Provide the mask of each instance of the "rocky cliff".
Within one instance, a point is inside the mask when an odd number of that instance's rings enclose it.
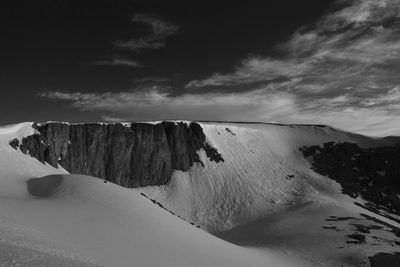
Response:
[[[305,157],[309,158],[312,165],[313,170],[322,175],[328,176],[341,184],[343,192],[351,197],[356,198],[360,196],[380,207],[386,207],[388,211],[395,212],[400,215],[400,144],[392,146],[387,146],[372,148],[362,148],[353,143],[338,143],[330,142],[320,146],[312,146],[300,148]]]
[[[210,160],[217,162],[223,161],[222,155],[206,142],[206,137],[199,123],[165,122],[155,124],[143,123],[121,124],[102,124],[98,123],[82,124],[55,123],[36,124],[32,125],[40,133],[23,138],[21,142],[16,139],[11,141],[10,145],[34,157],[43,163],[47,163],[55,167],[59,165],[71,173],[84,174],[102,178],[128,188],[152,185],[160,185],[168,183],[174,170],[186,171],[195,163],[203,164],[200,159],[197,152],[203,148]]]

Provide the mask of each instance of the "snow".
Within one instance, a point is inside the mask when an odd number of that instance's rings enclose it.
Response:
[[[100,180],[95,178],[75,175],[64,175],[62,184],[50,198],[36,199],[28,197],[17,200],[13,199],[1,199],[0,210],[0,216],[3,220],[0,225],[0,235],[5,239],[3,229],[8,231],[11,226],[20,231],[14,231],[11,241],[24,235],[21,246],[59,255],[105,266],[129,266],[133,263],[137,266],[260,266],[263,262],[271,266],[289,266],[276,256],[258,253],[249,249],[239,247],[219,239],[183,221],[154,205],[147,199],[136,192],[109,183],[105,184]]]
[[[354,234],[354,227],[345,222],[342,226],[341,234],[323,228],[326,219],[331,215],[356,217],[360,219],[360,224],[369,223],[360,217],[360,213],[368,214],[387,223],[387,219],[362,209],[354,204],[354,199],[342,194],[339,184],[312,171],[310,164],[302,155],[298,148],[309,145],[321,145],[327,142],[347,142],[356,143],[362,147],[374,147],[388,144],[386,140],[357,135],[329,127],[297,125],[293,126],[262,124],[218,123],[201,123],[207,137],[207,141],[222,154],[224,162],[217,163],[209,161],[203,150],[199,152],[200,158],[206,167],[196,164],[186,172],[175,171],[170,184],[162,187],[151,187],[139,189],[159,202],[169,210],[213,233],[232,241],[229,231],[234,231],[234,236],[239,236],[247,241],[233,239],[237,244],[265,249],[284,250],[307,260],[310,266],[340,266],[344,262],[352,266],[368,261],[366,257],[378,252],[394,250],[391,246],[381,243],[375,246],[367,245],[357,247],[346,244],[346,234]],[[397,240],[392,233],[379,232],[380,235],[392,240]],[[256,237],[251,241],[245,238],[249,236]],[[285,179],[289,175],[293,175],[293,179]],[[393,225],[399,226],[395,222],[389,221]]]
[[[268,124],[212,123],[201,123],[207,137],[207,141],[221,153],[225,161],[220,163],[210,162],[203,151],[199,152],[201,160],[206,165],[196,164],[187,172],[175,171],[171,182],[168,186],[156,188],[150,187],[142,190],[182,217],[199,224],[206,229],[213,232],[225,230],[269,214],[276,210],[308,198],[312,199],[321,192],[331,195],[340,195],[340,186],[335,182],[329,179],[324,179],[314,173],[310,173],[309,163],[303,157],[298,148],[308,145],[321,145],[327,142],[355,142],[364,147],[370,147],[378,145],[385,141],[341,131],[330,127],[310,126],[299,125],[291,126]],[[288,175],[294,175],[294,179],[284,179]]]
[[[12,148],[8,143],[10,137],[23,137],[32,133],[31,123],[0,129],[0,216],[0,262],[6,266],[31,266],[29,262],[43,266],[64,266],[177,266],[300,266],[306,266],[301,259],[271,250],[266,252],[238,246],[220,239],[202,230],[195,227],[153,204],[150,200],[141,195],[138,191],[124,188],[92,177],[77,175],[70,175],[61,168],[57,169],[41,163],[32,157]],[[62,182],[46,197],[40,198],[30,195],[27,190],[27,181],[32,178],[42,177],[51,174]],[[35,181],[45,185],[47,177]]]
[[[25,123],[21,123],[10,125],[0,127],[0,133],[1,137],[0,142],[7,142],[7,143],[13,139],[17,138],[15,139],[21,140],[23,137],[35,134],[38,131],[33,128],[32,127],[33,122],[23,122]]]
[[[363,147],[373,147],[389,144],[389,140],[366,137],[330,127],[294,125],[228,123],[201,122],[208,143],[217,149],[225,161],[216,163],[208,159],[204,151],[198,151],[202,164],[195,164],[187,172],[175,171],[170,183],[165,186],[131,189],[127,189],[89,176],[71,175],[61,168],[56,169],[12,148],[7,142],[15,138],[22,138],[35,132],[31,122],[0,128],[0,198],[0,252],[0,264],[18,260],[21,264],[35,255],[41,259],[37,266],[46,266],[58,261],[66,266],[302,266],[365,266],[368,257],[378,252],[390,252],[395,249],[385,240],[396,240],[395,236],[386,229],[371,230],[366,243],[355,246],[346,243],[346,235],[353,234],[356,228],[347,221],[327,222],[329,216],[352,217],[351,223],[368,225],[372,223],[359,215],[363,213],[398,227],[395,222],[354,205],[355,200],[342,194],[339,184],[312,171],[310,164],[302,155],[298,148],[308,145],[320,145],[327,142],[354,142]],[[27,180],[52,174],[59,182],[49,196],[42,198],[32,197],[27,190]],[[164,206],[187,221],[182,220],[156,205],[140,194],[141,191]],[[49,178],[35,181],[44,188]],[[383,241],[371,239],[373,235],[379,236]],[[193,222],[203,229],[198,229],[187,222]],[[337,227],[338,231],[323,227]]]
[[[367,257],[383,251],[388,252],[396,252],[396,247],[385,243],[376,242],[371,236],[377,236],[387,240],[397,240],[393,233],[383,230],[371,230],[371,233],[366,235],[367,243],[356,245],[346,243],[347,239],[347,235],[355,233],[356,228],[351,224],[358,224],[369,225],[372,223],[367,221],[358,214],[354,212],[353,207],[344,207],[341,203],[329,202],[306,202],[300,203],[288,208],[282,212],[266,217],[218,234],[222,238],[239,245],[248,246],[255,246],[263,248],[278,248],[288,250],[310,260],[310,266],[367,266],[366,261]],[[326,221],[331,215],[341,217],[354,217],[354,219],[339,221]],[[335,227],[335,229],[327,229],[323,227]],[[378,245],[370,245],[375,242]]]

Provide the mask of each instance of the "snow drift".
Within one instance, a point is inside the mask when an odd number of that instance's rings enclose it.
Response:
[[[20,152],[9,146],[8,141],[14,137],[21,138],[35,132],[29,124],[20,124],[10,127],[2,128],[0,132],[0,152],[2,156],[0,160],[0,235],[4,247],[0,246],[0,263],[5,265],[20,264],[27,266],[34,263],[43,266],[53,266],[64,263],[68,266],[74,265],[91,266],[254,266],[292,266],[294,262],[271,252],[266,254],[231,244],[215,237],[189,224],[155,205],[137,192],[89,176],[69,175],[61,167],[54,168]],[[25,249],[35,253],[24,253]]]
[[[368,203],[360,197],[355,199],[343,194],[340,184],[312,170],[313,158],[305,158],[300,148],[307,146],[321,146],[328,142],[357,144],[362,149],[386,146],[392,146],[399,141],[395,138],[371,138],[320,125],[289,125],[199,122],[205,137],[203,145],[197,148],[198,161],[192,161],[191,166],[182,170],[174,169],[167,184],[129,189],[86,176],[71,175],[61,166],[53,166],[23,153],[17,145],[15,149],[8,143],[16,138],[22,144],[24,137],[41,134],[28,123],[2,128],[0,134],[0,151],[3,156],[0,160],[0,236],[9,244],[75,260],[80,262],[110,266],[174,266],[338,266],[344,264],[351,266],[368,266],[368,257],[380,252],[394,252],[399,243],[397,216],[388,209],[381,213],[365,208]],[[215,149],[224,160],[215,161],[208,156],[204,144]],[[217,236],[221,239],[193,226],[188,221]],[[36,191],[29,195],[29,186]],[[34,156],[35,151],[23,151]],[[64,140],[68,143],[78,140]]]
[[[328,126],[312,125],[241,124],[237,123],[201,123],[208,142],[223,156],[224,162],[217,163],[209,161],[203,151],[199,152],[201,161],[205,163],[204,167],[197,163],[186,172],[175,171],[170,183],[164,187],[153,187],[143,190],[183,217],[199,223],[207,229],[213,232],[219,232],[278,211],[299,202],[329,197],[334,199],[342,198],[341,188],[339,184],[312,171],[310,163],[303,155],[299,148],[314,145],[321,145],[328,142],[341,143],[345,142],[354,143],[363,148],[386,146],[396,143],[396,139],[378,138],[372,138],[339,130]]]

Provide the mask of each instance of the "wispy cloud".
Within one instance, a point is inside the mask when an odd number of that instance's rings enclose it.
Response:
[[[301,28],[277,48],[284,57],[264,56],[252,56],[244,59],[229,73],[215,73],[204,78],[191,81],[186,85],[186,94],[172,94],[170,88],[153,87],[149,88],[136,88],[132,91],[99,93],[65,92],[59,91],[45,92],[40,95],[46,98],[69,103],[80,110],[98,111],[107,116],[117,117],[126,120],[178,119],[200,120],[275,121],[286,123],[317,123],[326,124],[370,135],[379,135],[400,134],[400,55],[400,0],[338,0],[334,11],[322,17],[313,25]]]
[[[335,90],[339,87],[343,88],[356,85],[360,88],[369,85],[380,85],[385,81],[385,89],[389,80],[392,88],[400,82],[397,72],[400,68],[400,0],[366,0],[342,1],[338,2],[347,5],[338,11],[323,17],[312,27],[299,30],[290,37],[288,41],[280,45],[279,49],[287,55],[283,58],[275,58],[259,56],[254,56],[244,59],[235,69],[233,73],[215,73],[206,78],[189,82],[186,87],[191,88],[226,85],[236,86],[261,82],[273,82],[279,78],[293,81],[290,83],[275,84],[278,86],[283,85],[285,90],[295,90],[299,87],[315,88],[317,92],[323,90]],[[360,79],[363,83],[359,84]]]
[[[138,67],[143,67],[143,66],[139,61],[133,60],[128,59],[120,57],[113,57],[108,59],[96,61],[93,63],[94,65],[105,66],[119,66]]]
[[[140,91],[93,93],[69,92],[56,91],[50,92],[44,92],[39,95],[48,99],[68,101],[73,107],[84,111],[91,110],[105,111],[114,114],[118,114],[121,118],[133,120],[168,119],[215,120],[222,120],[226,119],[239,120],[243,119],[250,114],[258,114],[258,109],[263,109],[267,108],[269,114],[273,114],[291,107],[287,104],[292,100],[279,96],[264,97],[262,93],[256,91],[245,94],[204,94],[200,95],[190,94],[186,94],[178,96],[172,96],[164,90],[155,88],[149,88],[148,90]],[[258,98],[256,106],[254,100]],[[254,119],[261,118],[257,115]]]
[[[107,115],[102,115],[101,117],[103,121],[112,123],[116,123],[126,121],[123,118],[115,117]]]
[[[295,95],[285,92],[270,92],[269,87],[242,93],[225,93],[187,94],[176,96],[172,96],[162,89],[153,87],[143,91],[135,91],[96,93],[66,92],[59,91],[43,92],[41,96],[48,99],[70,103],[72,107],[84,111],[98,111],[103,113],[103,119],[107,121],[152,120],[177,119],[198,120],[262,121],[267,122],[328,124],[333,126],[366,134],[379,136],[400,133],[400,114],[395,112],[389,112],[385,106],[391,104],[396,110],[398,103],[392,100],[400,98],[400,89],[394,89],[390,95],[378,99],[373,103],[365,103],[365,107],[357,108],[348,107],[343,109],[336,109],[344,102],[352,101],[347,96],[343,96],[330,99],[317,99],[306,102],[298,99]],[[372,109],[370,105],[375,105]]]
[[[352,116],[346,117],[358,120],[366,118],[364,123],[368,124],[367,118],[361,114],[369,114],[373,119],[375,114],[387,123],[386,118],[392,118],[400,114],[400,102],[399,95],[400,78],[398,74],[400,70],[400,0],[337,0],[334,11],[322,17],[313,25],[308,25],[298,30],[285,42],[276,48],[285,57],[278,57],[252,56],[241,61],[231,73],[215,73],[205,78],[191,81],[185,87],[189,89],[207,88],[207,92],[225,92],[243,90],[257,90],[261,83],[267,89],[265,93],[272,94],[287,93],[299,104],[305,108],[299,111],[303,114],[307,111],[314,112],[319,114],[328,112],[349,115],[343,111],[351,111]],[[309,114],[309,121],[314,118]]]
[[[216,73],[202,80],[193,80],[186,85],[187,88],[195,87],[216,86],[228,85],[231,86],[263,82],[273,82],[280,78],[288,79],[299,75],[305,71],[309,67],[307,63],[300,63],[288,60],[278,60],[270,58],[258,57],[251,57],[243,60],[233,73],[224,74]]]
[[[114,42],[115,47],[123,49],[128,49],[133,51],[138,52],[143,49],[158,49],[166,46],[165,39],[179,32],[180,28],[179,26],[163,20],[158,17],[158,16],[150,14],[137,14],[132,17],[131,21],[134,23],[140,23],[149,26],[150,30],[149,34],[143,37],[135,38],[128,40],[118,40]],[[92,63],[93,65],[110,66],[142,67],[144,66],[138,61],[130,59],[125,57],[117,56],[118,57],[112,56],[105,59],[96,61]]]
[[[161,84],[166,83],[170,81],[171,81],[171,79],[166,77],[154,76],[146,76],[148,77],[137,78],[133,80],[134,84]]]
[[[150,33],[146,36],[140,38],[136,38],[128,40],[119,40],[115,42],[116,47],[122,48],[126,48],[135,51],[139,51],[143,49],[156,49],[161,48],[165,46],[165,39],[179,32],[180,28],[179,26],[163,20],[158,17],[154,15],[148,14],[135,14],[131,21],[134,23],[140,23],[148,25],[150,28]]]

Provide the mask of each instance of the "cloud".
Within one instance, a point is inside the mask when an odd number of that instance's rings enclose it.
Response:
[[[124,119],[122,118],[105,115],[103,115],[101,116],[102,120],[103,120],[107,122],[113,123],[124,122]]]
[[[166,77],[154,76],[149,76],[145,77],[133,79],[133,82],[136,84],[159,84],[166,83],[170,81],[171,81],[171,79]]]
[[[94,65],[105,66],[119,66],[138,67],[143,67],[143,65],[138,61],[127,59],[118,57],[114,57],[109,59],[97,61],[93,63]]]
[[[190,81],[185,87],[190,88],[197,88],[211,86],[238,86],[261,82],[274,83],[286,90],[295,90],[299,87],[306,88],[314,88],[317,92],[353,86],[355,90],[373,84],[390,88],[400,83],[400,78],[397,74],[400,68],[400,0],[357,0],[353,1],[339,1],[338,3],[347,4],[344,8],[323,17],[312,26],[305,29],[300,29],[291,36],[288,40],[277,48],[287,55],[283,58],[278,58],[258,56],[252,56],[243,60],[232,73],[215,73],[206,78]],[[285,82],[292,79],[292,83]],[[277,79],[282,83],[276,83]],[[363,81],[360,85],[359,81]]]
[[[274,114],[289,107],[290,99],[286,97],[276,96],[265,97],[257,91],[245,94],[204,94],[200,95],[190,94],[186,94],[178,96],[170,96],[167,92],[153,88],[143,91],[109,92],[99,93],[64,92],[58,91],[40,93],[40,96],[49,99],[66,101],[70,103],[73,108],[77,108],[83,111],[102,111],[117,114],[122,118],[131,120],[176,119],[207,120],[241,120],[246,119],[246,115],[252,114],[255,115],[259,113],[258,110],[267,108],[269,114]],[[255,99],[258,99],[255,106]],[[261,118],[258,115],[254,118]]]
[[[330,99],[319,99],[304,101],[300,99],[294,94],[286,92],[271,92],[269,87],[242,93],[215,93],[197,94],[189,93],[173,97],[161,88],[151,88],[140,91],[110,92],[100,93],[65,92],[57,91],[40,93],[41,97],[58,101],[65,101],[73,107],[82,111],[95,111],[103,113],[103,120],[109,121],[152,120],[184,119],[189,120],[212,120],[251,121],[293,123],[304,123],[327,124],[340,128],[370,135],[380,136],[400,133],[400,114],[386,110],[386,104],[398,105],[393,99],[400,99],[400,89],[396,88],[392,90],[390,95],[383,96],[374,103],[365,103],[365,107],[352,108],[350,104],[347,108],[337,108],[355,100],[345,95]]]
[[[73,107],[83,111],[97,111],[105,116],[116,117],[126,120],[151,120],[174,119],[204,120],[263,121],[277,121],[283,123],[305,123],[326,124],[352,131],[376,136],[400,134],[400,64],[400,0],[338,0],[333,11],[320,18],[315,24],[302,27],[295,32],[283,43],[277,49],[282,57],[257,55],[242,59],[231,73],[214,73],[202,79],[193,80],[187,83],[185,92],[179,94],[173,91],[182,92],[181,88],[144,87],[122,92],[91,93],[55,91],[41,93],[42,97],[68,103]],[[151,32],[164,37],[146,40],[161,41],[175,31],[168,29],[169,34],[160,34],[165,26]],[[145,21],[138,17],[136,21]]]
[[[227,86],[255,83],[263,81],[268,81],[272,82],[277,79],[282,78],[294,77],[302,73],[307,66],[306,64],[300,64],[294,61],[286,61],[260,57],[251,57],[243,60],[233,73],[225,74],[216,73],[205,79],[201,80],[193,80],[186,85],[187,88],[194,87],[217,86]]]
[[[141,23],[150,26],[150,31],[149,35],[140,38],[136,38],[128,40],[119,40],[115,42],[115,46],[119,48],[129,49],[135,51],[139,51],[143,49],[156,49],[161,48],[165,46],[165,39],[169,37],[178,33],[180,29],[179,26],[166,21],[161,20],[160,18],[154,15],[148,14],[137,14],[130,20],[134,23]]]
[[[204,87],[206,92],[224,92],[257,90],[262,84],[266,89],[265,94],[279,94],[283,92],[289,95],[300,105],[305,108],[298,111],[308,115],[308,122],[317,119],[312,113],[324,114],[330,118],[335,114],[344,126],[354,128],[351,124],[342,122],[351,118],[358,120],[365,118],[364,124],[369,124],[365,114],[369,114],[371,119],[375,118],[390,124],[387,119],[400,114],[400,103],[399,94],[400,78],[398,74],[400,70],[400,0],[339,0],[335,3],[334,10],[320,18],[316,23],[302,27],[294,33],[283,43],[276,48],[283,57],[251,56],[243,60],[229,73],[214,73],[202,79],[193,80],[187,83],[186,88],[200,90]],[[343,114],[342,119],[338,114]]]

